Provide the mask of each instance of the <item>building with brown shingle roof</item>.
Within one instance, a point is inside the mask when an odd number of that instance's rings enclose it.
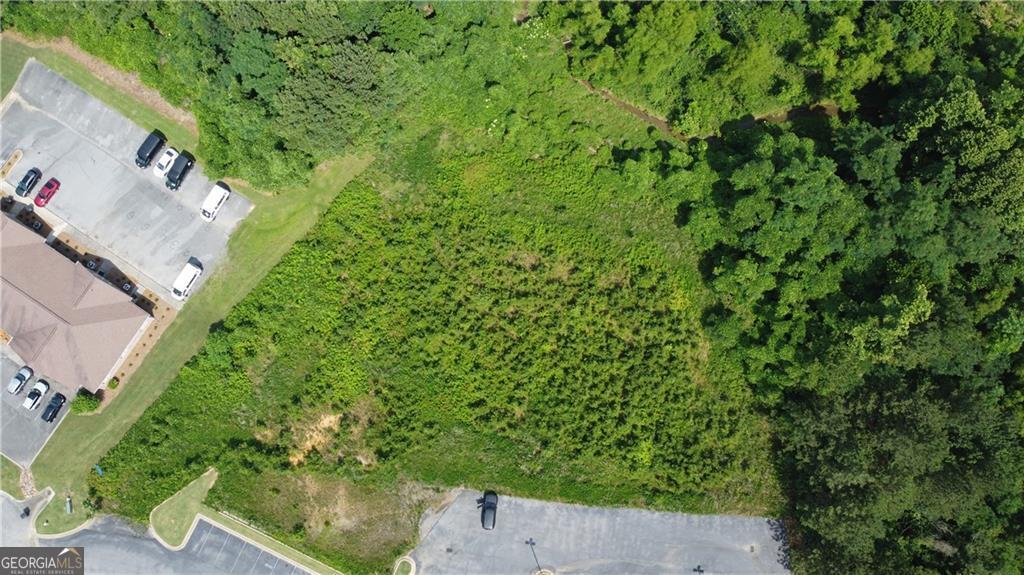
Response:
[[[83,387],[93,392],[105,386],[153,319],[148,313],[134,304],[129,296],[105,282],[83,267],[65,258],[45,243],[40,236],[7,217],[0,217],[0,330],[11,339],[6,344],[40,376],[52,379],[71,389]]]

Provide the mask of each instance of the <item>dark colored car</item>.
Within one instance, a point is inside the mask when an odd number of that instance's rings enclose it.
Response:
[[[37,195],[34,201],[35,205],[39,207],[45,207],[50,201],[59,189],[60,187],[60,182],[55,178],[51,178],[46,182]]]
[[[175,160],[167,174],[165,184],[168,189],[175,190],[179,188],[185,177],[194,164],[194,159],[188,152],[182,151]]]
[[[66,401],[65,396],[57,392],[51,399],[46,408],[43,412],[41,418],[42,419],[47,422],[52,422],[55,418]]]
[[[481,521],[483,529],[488,530],[492,530],[495,526],[498,497],[496,493],[492,491],[486,491],[478,501],[478,507],[482,508]]]
[[[41,178],[42,174],[38,168],[31,168],[23,177],[17,186],[15,192],[17,196],[24,197],[29,196],[35,186]]]
[[[161,132],[154,130],[147,137],[138,149],[135,161],[136,165],[140,168],[144,168],[148,167],[157,153],[163,146],[167,140]]]

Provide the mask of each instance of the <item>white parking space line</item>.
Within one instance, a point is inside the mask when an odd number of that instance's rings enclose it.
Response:
[[[231,538],[232,537],[225,537],[224,542],[223,540],[221,548],[219,548],[218,552],[215,558],[214,559],[214,563],[218,560],[220,556],[223,551],[223,549],[226,544]]]
[[[250,567],[249,574],[251,575],[251,574],[255,568],[255,567],[259,562],[259,561],[262,556],[263,552],[264,551],[260,550],[260,554],[257,556],[256,560],[251,568]]]
[[[209,535],[213,530],[212,527],[211,529],[207,529],[205,533],[198,549],[196,549],[195,554],[198,555],[202,550]]]
[[[228,571],[229,573],[233,573],[236,565],[237,565],[238,560],[246,546],[244,544],[243,547],[237,552],[236,557],[231,567]]]

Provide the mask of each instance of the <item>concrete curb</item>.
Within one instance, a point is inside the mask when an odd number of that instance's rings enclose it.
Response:
[[[190,526],[183,539],[181,544],[176,546],[171,545],[162,539],[153,526],[151,518],[150,523],[147,529],[147,533],[162,546],[171,551],[180,551],[185,548],[190,540],[202,514],[200,512],[195,515]],[[150,517],[152,517],[152,513],[151,511]]]
[[[67,531],[55,534],[43,534],[38,532],[35,527],[35,523],[33,521],[33,529],[37,538],[48,539],[54,539],[69,536],[89,527],[102,515],[97,515],[87,519],[85,522]],[[48,492],[46,503],[40,508],[45,508],[49,505],[52,504],[56,494],[51,487],[47,487],[43,492]],[[36,519],[40,517],[37,514]]]
[[[210,467],[198,477],[153,508],[148,516],[149,525],[147,531],[156,541],[166,548],[173,551],[178,551],[184,548],[188,542],[194,530],[199,518],[201,511],[197,512],[193,518],[191,524],[184,537],[181,544],[177,546],[173,546],[166,542],[157,532],[154,526],[153,514],[170,500],[197,481],[201,480],[204,476],[212,471],[215,475],[214,482],[216,482],[218,473],[214,467]]]
[[[300,563],[294,559],[290,559],[281,553],[271,549],[250,537],[211,517],[200,511],[197,515],[194,523],[198,522],[199,518],[206,520],[211,526],[221,529],[246,542],[272,555],[289,563],[295,564],[304,569],[317,573],[335,575],[343,575],[341,572],[317,560],[286,544],[275,539],[269,535],[265,535],[305,558],[308,562],[326,567],[326,571],[320,568],[314,569]],[[236,521],[234,520],[224,515],[225,520]]]
[[[393,571],[393,575],[397,575],[400,568],[403,563],[408,563],[411,568],[409,575],[416,575],[417,567],[414,559],[410,556],[406,555],[407,556],[400,557],[396,562]]]

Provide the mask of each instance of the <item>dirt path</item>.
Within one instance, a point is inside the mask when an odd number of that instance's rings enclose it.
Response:
[[[616,96],[609,90],[605,88],[597,88],[585,79],[579,78],[573,78],[579,83],[592,93],[599,96],[638,118],[647,123],[657,128],[665,135],[683,142],[691,139],[691,137],[673,130],[667,120],[667,119],[652,115],[635,105]]]
[[[23,468],[20,474],[19,481],[23,494],[23,499],[26,499],[34,495],[37,491],[35,485],[34,478],[31,472],[30,468]]]
[[[572,77],[590,92],[601,97],[641,120],[655,127],[664,134],[677,140],[683,142],[696,138],[708,138],[708,136],[695,136],[683,134],[672,129],[667,119],[656,116],[629,102],[618,97],[606,88],[597,88],[585,79]],[[750,115],[740,119],[740,126],[744,128],[751,128],[761,121],[769,123],[778,124],[799,118],[822,114],[829,117],[836,117],[840,111],[833,102],[826,102],[794,107],[788,110],[754,116]]]
[[[165,116],[187,128],[192,133],[198,135],[198,129],[194,117],[187,111],[174,106],[165,100],[158,91],[143,84],[136,73],[123,71],[80,49],[66,37],[48,41],[39,41],[28,38],[16,32],[7,30],[2,33],[10,39],[34,48],[47,48],[65,55],[84,67],[101,80],[130,95]]]

